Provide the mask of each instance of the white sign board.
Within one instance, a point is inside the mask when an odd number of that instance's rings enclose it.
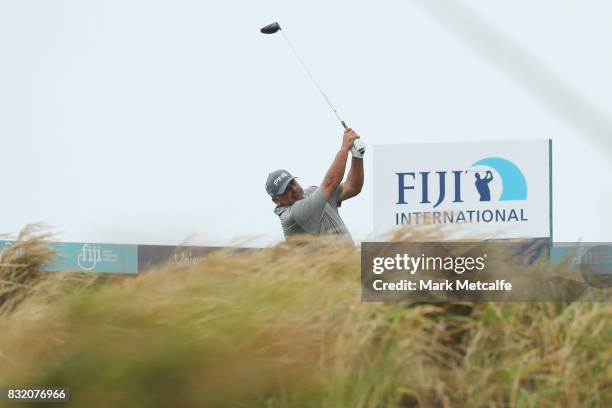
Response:
[[[389,145],[374,145],[374,222],[375,234],[383,234],[399,227],[418,227],[426,225],[442,225],[445,230],[475,237],[504,239],[517,238],[552,238],[551,179],[551,140],[535,140]]]

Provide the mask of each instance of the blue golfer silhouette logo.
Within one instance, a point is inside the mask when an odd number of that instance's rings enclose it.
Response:
[[[490,194],[489,183],[493,180],[493,176],[491,171],[487,171],[485,178],[481,178],[480,172],[475,174],[476,181],[475,179],[475,184],[480,197],[479,201],[490,201]]]
[[[513,163],[506,159],[498,157],[487,157],[474,163],[471,167],[478,166],[485,166],[494,169],[502,180],[502,192],[499,198],[499,201],[527,200],[527,185],[526,180],[521,170]],[[475,175],[475,185],[480,197],[481,202],[491,201],[489,183],[494,179],[491,171],[487,170],[484,178],[477,171]]]

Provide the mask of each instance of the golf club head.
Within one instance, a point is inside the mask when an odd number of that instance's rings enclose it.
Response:
[[[266,27],[261,28],[261,33],[268,34],[273,34],[279,31],[281,28],[278,22],[275,22],[270,24],[265,26]]]

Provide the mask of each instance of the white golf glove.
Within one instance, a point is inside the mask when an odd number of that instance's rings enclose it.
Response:
[[[354,142],[352,147],[350,151],[352,155],[353,156],[357,158],[363,158],[364,154],[365,154],[366,146],[364,142],[363,142],[361,138],[357,138]]]

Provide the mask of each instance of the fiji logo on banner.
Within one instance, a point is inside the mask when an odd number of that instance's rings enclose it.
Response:
[[[99,245],[83,244],[77,258],[77,263],[80,269],[88,271],[94,270],[99,263],[102,262],[102,250]]]
[[[520,201],[528,200],[528,188],[526,179],[520,168],[510,160],[500,157],[486,157],[475,162],[466,170],[462,169],[433,171],[396,172],[397,182],[397,205],[407,205],[435,209],[442,205],[445,209],[455,204],[471,202],[485,204],[491,202]],[[528,221],[523,208],[471,209],[457,211],[439,211],[400,213],[396,213],[396,225],[409,224],[437,223],[472,222],[487,222]],[[499,194],[492,196],[490,185],[496,178],[501,188]]]
[[[421,191],[419,204],[431,204],[429,194],[431,184],[437,181],[438,195],[433,208],[438,207],[446,198],[447,174],[454,185],[454,194],[451,202],[465,202],[462,198],[462,186],[466,174],[474,173],[473,183],[480,197],[479,201],[491,201],[489,184],[494,178],[492,172],[488,169],[483,176],[481,171],[470,170],[477,166],[485,166],[494,169],[501,179],[503,188],[498,201],[527,200],[527,182],[521,170],[513,163],[506,159],[498,157],[487,157],[476,162],[467,170],[436,171],[406,172],[396,173],[398,180],[398,199],[397,204],[408,204],[406,190],[414,190],[418,187]]]
[[[506,159],[498,157],[487,157],[476,162],[470,167],[480,166],[484,166],[492,168],[498,173],[501,178],[503,187],[498,201],[518,201],[527,199],[527,182],[521,170],[512,162]],[[481,178],[480,174],[476,171],[475,178],[475,185],[480,195],[480,201],[490,201],[489,183],[492,179],[492,175],[491,171],[487,171],[486,178]]]
[[[125,268],[130,273],[134,268],[127,265],[136,259],[136,249],[128,250],[129,246],[125,246],[110,244],[93,244],[85,243],[80,245],[76,258],[76,262],[79,269],[87,271],[123,272],[120,268]]]

